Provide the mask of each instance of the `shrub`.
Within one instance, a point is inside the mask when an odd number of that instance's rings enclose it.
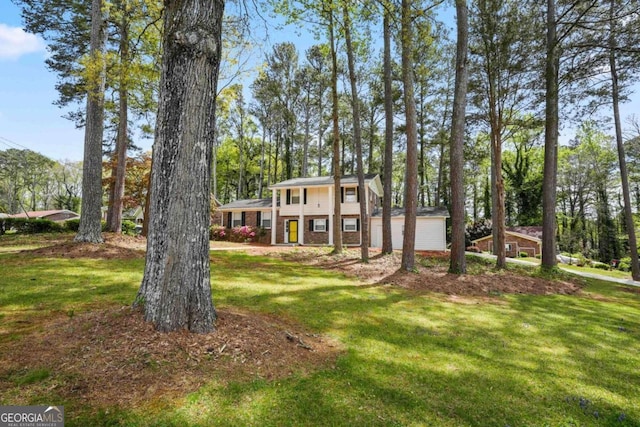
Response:
[[[122,223],[122,234],[133,236],[137,235],[136,229],[136,225],[133,221],[127,220],[123,220]]]
[[[66,230],[70,231],[77,232],[79,228],[79,224],[80,220],[78,219],[73,219],[65,221],[64,226]]]
[[[481,251],[479,247],[477,246],[468,246],[466,249],[467,252],[481,253]]]
[[[70,219],[72,220],[67,220],[64,224],[64,228],[69,231],[78,232],[79,228],[80,219]],[[101,221],[101,231],[104,232],[108,231],[107,229],[107,225],[106,221]],[[123,222],[123,234],[124,232],[124,220]],[[134,223],[134,227],[135,229],[135,225]]]
[[[228,239],[228,236],[227,231],[225,227],[220,225],[214,225],[210,227],[210,240],[215,241],[223,241]]]
[[[231,236],[232,234],[231,240],[238,242],[249,242],[258,235],[258,230],[254,227],[244,225],[246,226],[242,226],[234,227],[231,231]]]
[[[600,262],[594,261],[592,261],[591,264],[592,267],[597,269],[608,270],[610,269],[610,266],[608,264]]]
[[[530,255],[526,252],[519,252],[519,257],[524,258],[530,257],[528,256]]]
[[[17,233],[30,234],[41,233],[60,232],[64,230],[63,225],[46,219],[9,218],[5,218],[3,229],[6,230],[14,229]]]
[[[620,271],[629,272],[631,271],[631,259],[630,257],[626,257],[621,259],[618,265],[618,268]]]

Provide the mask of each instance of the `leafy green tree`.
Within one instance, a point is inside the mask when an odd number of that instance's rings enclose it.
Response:
[[[526,3],[513,1],[479,0],[475,5],[471,26],[473,46],[472,50],[478,72],[472,74],[475,78],[472,85],[475,89],[474,101],[489,129],[492,165],[491,173],[493,202],[492,207],[493,239],[494,252],[497,256],[497,269],[506,267],[505,230],[506,223],[505,212],[505,188],[502,170],[502,144],[521,123],[522,111],[531,108],[530,100],[534,99],[531,89],[535,76],[533,75],[535,55],[531,54],[537,32],[533,12]]]
[[[508,150],[504,154],[504,161],[501,167],[506,179],[507,204],[509,208],[508,222],[517,225],[525,226],[532,225],[540,225],[542,220],[541,204],[542,196],[543,168],[543,154],[540,141],[542,129],[536,127],[529,129],[520,129],[511,136]]]
[[[2,209],[9,213],[17,213],[21,211],[37,210],[40,208],[47,209],[46,190],[50,185],[51,177],[56,162],[36,152],[27,149],[21,150],[12,148],[0,152],[0,193]]]

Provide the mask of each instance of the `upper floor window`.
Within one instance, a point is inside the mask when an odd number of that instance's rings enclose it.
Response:
[[[286,203],[287,205],[296,204],[300,204],[301,193],[301,189],[287,189],[286,192]],[[304,204],[306,204],[307,195],[307,191],[305,188],[303,192],[304,198]]]
[[[357,198],[357,187],[348,187],[344,189],[344,202],[347,203],[355,203],[358,201]]]

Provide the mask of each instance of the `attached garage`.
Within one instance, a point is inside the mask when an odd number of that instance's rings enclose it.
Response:
[[[446,220],[449,216],[447,209],[443,207],[422,207],[417,209],[415,247],[416,250],[425,250],[442,251],[446,249]],[[393,249],[402,249],[403,243],[405,214],[405,210],[401,208],[393,208],[391,215],[391,228]],[[375,248],[382,248],[382,211],[380,210],[371,217],[371,246]]]

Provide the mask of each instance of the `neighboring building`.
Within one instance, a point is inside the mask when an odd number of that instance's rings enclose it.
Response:
[[[24,212],[19,214],[11,215],[9,217],[16,218],[41,219],[45,219],[56,222],[63,222],[68,220],[77,219],[80,217],[77,213],[69,210],[48,210],[44,211],[38,211]]]
[[[542,227],[536,226],[522,226],[520,227],[508,227],[505,231],[505,236],[506,256],[511,257],[518,257],[521,252],[526,252],[531,258],[542,254]],[[472,241],[473,245],[478,247],[481,251],[493,253],[493,237],[490,235],[479,239]]]
[[[137,206],[134,208],[123,210],[122,215],[122,219],[134,222],[138,226],[143,225],[144,219],[144,214],[142,206]]]
[[[332,177],[316,177],[312,178],[297,178],[278,183],[269,187],[272,192],[272,199],[248,200],[240,200],[219,207],[214,221],[228,228],[246,225],[260,227],[270,232],[270,244],[333,245],[334,241],[334,181]],[[349,246],[361,246],[361,230],[360,203],[365,201],[371,232],[369,245],[381,247],[381,232],[376,225],[379,201],[383,191],[379,175],[366,175],[365,180],[365,195],[359,194],[357,176],[342,176],[340,193],[341,205],[341,228],[343,244]],[[444,250],[446,246],[445,232],[446,210],[439,208],[426,208],[418,221],[416,243],[421,242],[421,247],[416,246],[416,250]],[[391,227],[395,230],[394,239],[394,248],[402,246],[402,224]],[[403,210],[395,210],[394,224],[401,220],[404,214]],[[401,243],[396,247],[396,240]]]

